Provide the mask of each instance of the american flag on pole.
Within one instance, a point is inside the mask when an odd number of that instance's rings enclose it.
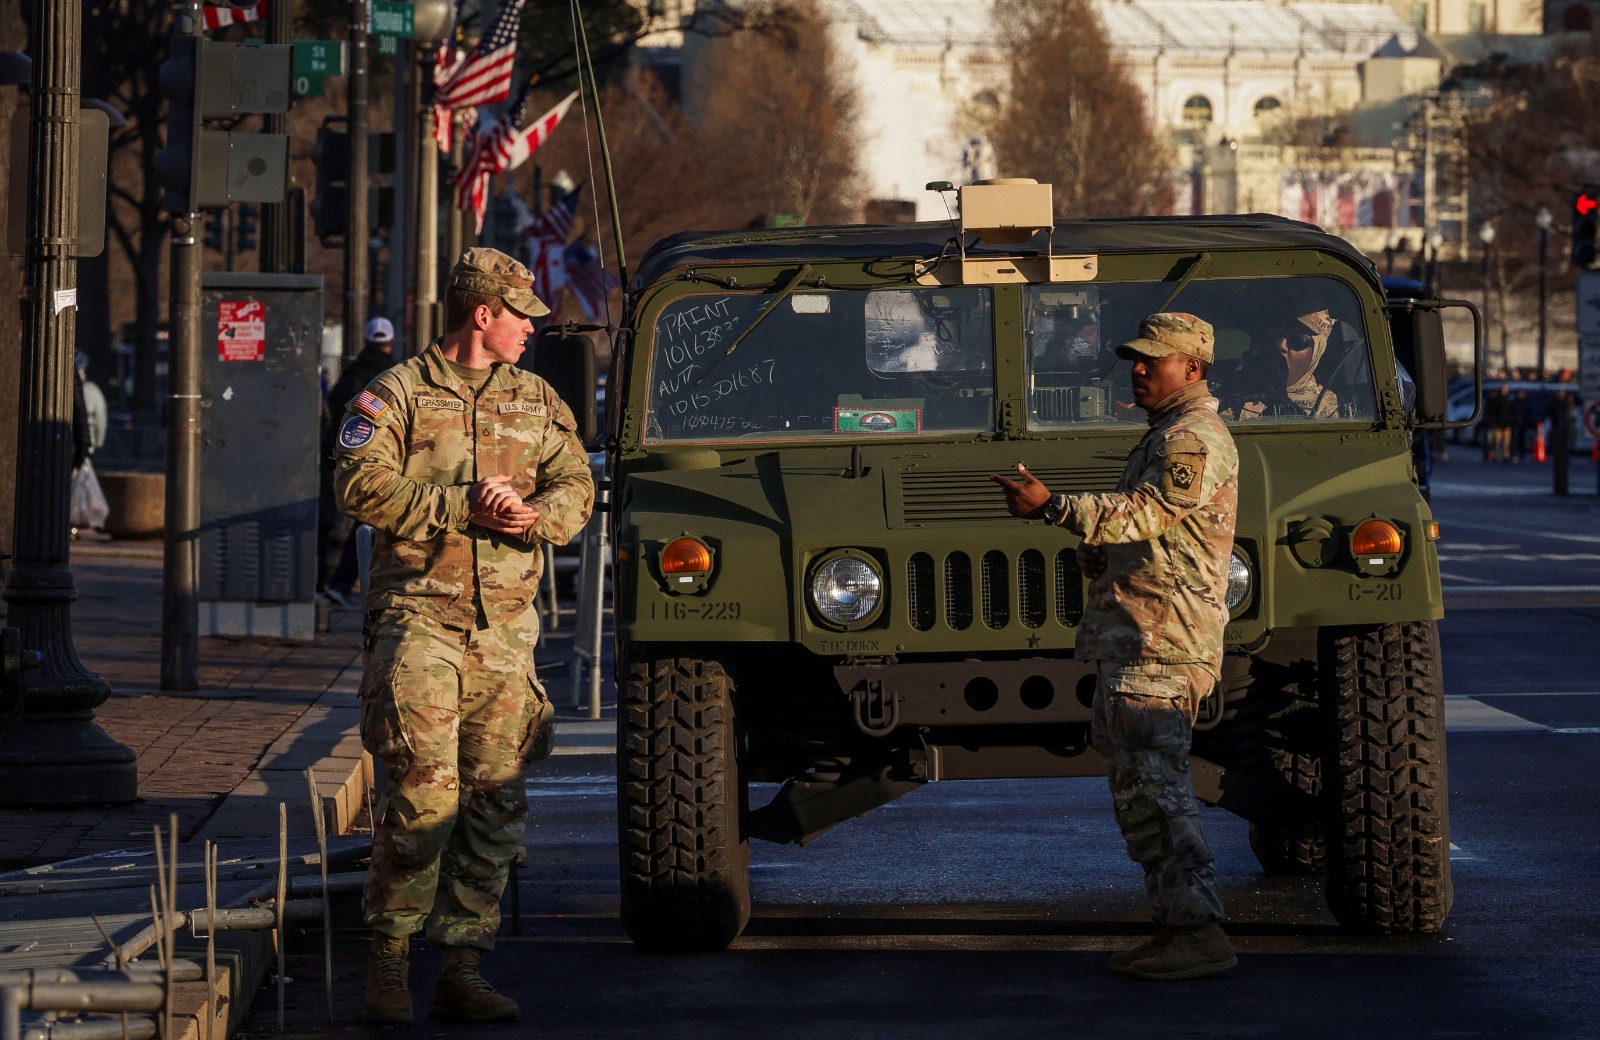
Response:
[[[437,106],[454,109],[483,105],[504,99],[509,95],[520,18],[525,0],[506,0],[499,12],[493,25],[444,84],[436,89],[434,101]]]
[[[243,9],[213,6],[208,4],[203,6],[203,22],[205,30],[214,30],[236,24],[260,20],[265,15],[265,0],[261,0],[256,6]]]
[[[532,84],[525,84],[509,115],[488,125],[475,127],[467,136],[463,161],[455,182],[457,190],[456,208],[474,211],[480,231],[486,205],[488,184],[491,176],[516,168],[544,143],[564,116],[578,94],[574,92],[524,130],[520,126]]]
[[[453,40],[439,49],[434,74],[435,88],[447,82],[466,59]],[[447,154],[451,151],[453,110],[439,105],[433,105],[434,123],[433,138],[440,152]],[[461,110],[464,120],[475,119],[476,110],[472,108]]]
[[[577,209],[581,186],[554,202],[529,230],[531,262],[530,267],[535,278],[535,288],[543,300],[553,301],[566,284],[565,262],[565,250]]]
[[[565,248],[564,265],[568,288],[588,319],[604,324],[610,324],[609,301],[610,292],[621,284],[616,276],[602,267],[596,252],[578,241]]]

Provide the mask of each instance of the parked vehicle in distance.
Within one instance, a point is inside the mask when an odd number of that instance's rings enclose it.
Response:
[[[1493,379],[1484,381],[1483,393],[1485,401],[1504,385],[1514,395],[1520,390],[1526,392],[1526,408],[1529,415],[1535,422],[1542,422],[1557,391],[1565,389],[1574,395],[1579,419],[1577,438],[1573,446],[1574,452],[1591,450],[1594,439],[1584,428],[1582,418],[1585,403],[1579,395],[1579,386],[1574,383],[1545,382]],[[1469,384],[1451,391],[1447,399],[1446,420],[1452,422],[1464,420],[1472,414],[1474,403],[1474,388]],[[1450,431],[1449,436],[1452,441],[1483,447],[1486,441],[1486,430],[1480,414],[1479,420],[1468,426]]]

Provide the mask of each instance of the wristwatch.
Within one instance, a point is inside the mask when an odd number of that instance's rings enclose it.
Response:
[[[1042,515],[1045,522],[1052,526],[1060,526],[1065,513],[1066,495],[1052,495],[1043,506]]]

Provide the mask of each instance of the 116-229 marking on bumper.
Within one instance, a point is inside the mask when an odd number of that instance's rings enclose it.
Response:
[[[680,599],[667,602],[651,602],[650,607],[650,620],[697,620],[708,621],[739,620],[743,608],[739,601],[689,601]]]

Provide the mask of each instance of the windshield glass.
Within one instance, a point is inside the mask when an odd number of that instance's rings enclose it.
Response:
[[[830,291],[683,297],[663,308],[654,325],[646,438],[650,441],[847,437],[989,432],[993,430],[994,370],[990,295],[985,288]]]
[[[1195,280],[1167,309],[1195,314],[1214,325],[1215,359],[1207,378],[1225,419],[1231,423],[1372,421],[1377,405],[1358,299],[1347,285],[1329,277]],[[1144,424],[1145,414],[1132,403],[1127,363],[1116,358],[1115,346],[1136,337],[1140,319],[1160,307],[1172,289],[1171,282],[1029,286],[1025,295],[1030,428],[1051,429],[1090,423]]]

